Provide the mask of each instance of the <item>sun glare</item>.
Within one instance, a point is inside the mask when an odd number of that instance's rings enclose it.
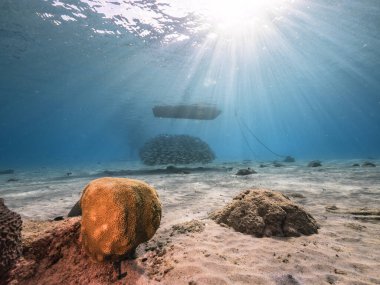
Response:
[[[287,8],[287,6],[296,0],[226,0],[222,1],[218,0],[209,0],[207,1],[203,1],[200,6],[202,10],[201,12],[212,19],[217,25],[217,27],[221,29],[226,28],[237,28],[256,23],[263,23],[267,21],[272,21],[276,16],[280,15],[283,10]]]

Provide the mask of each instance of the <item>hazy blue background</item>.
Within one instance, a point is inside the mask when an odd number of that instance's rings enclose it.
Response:
[[[277,153],[290,154],[300,159],[354,158],[379,157],[380,151],[380,0],[355,1],[349,0],[282,1],[280,9],[269,10],[262,14],[244,15],[250,21],[239,23],[237,18],[223,22],[225,15],[216,19],[197,10],[197,6],[176,11],[169,1],[102,1],[0,0],[0,168],[33,165],[57,165],[71,163],[95,162],[138,159],[138,150],[146,140],[160,133],[188,134],[197,136],[209,143],[220,160],[255,159],[276,159],[236,122],[239,117],[256,135]],[[215,104],[224,112],[214,121],[200,121],[161,119],[154,118],[151,109],[156,104],[199,103]],[[251,151],[244,140],[244,134],[250,143]]]

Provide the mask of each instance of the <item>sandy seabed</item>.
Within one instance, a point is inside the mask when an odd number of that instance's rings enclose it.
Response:
[[[56,281],[61,284],[173,284],[177,285],[226,284],[380,284],[380,225],[379,216],[349,214],[361,209],[378,211],[380,207],[380,172],[379,161],[373,161],[379,166],[371,168],[352,167],[353,163],[362,161],[324,161],[321,168],[306,168],[306,162],[291,163],[284,166],[259,168],[258,163],[252,162],[219,164],[215,166],[233,167],[231,171],[201,173],[135,176],[130,178],[141,179],[157,189],[163,206],[163,215],[160,228],[152,240],[138,248],[136,260],[122,262],[122,272],[128,272],[120,281],[110,266],[92,265],[82,252],[76,241],[72,241],[74,248],[66,249],[60,259],[44,272],[39,272],[34,278],[13,284],[52,284]],[[105,170],[105,166],[90,168],[51,170],[41,169],[0,176],[0,197],[4,198],[7,206],[22,215],[24,222],[23,239],[37,238],[45,229],[72,223],[74,221],[52,222],[34,222],[30,220],[48,220],[58,216],[65,216],[78,199],[84,186],[94,178],[87,176],[99,170]],[[207,218],[211,211],[222,207],[240,192],[253,187],[266,188],[282,192],[313,215],[321,227],[318,234],[293,238],[256,238],[219,225]],[[237,168],[251,167],[259,173],[246,176],[235,176]],[[203,227],[180,226],[177,231],[173,226],[189,222]],[[336,205],[338,211],[330,212],[325,207]],[[76,253],[83,257],[81,262],[71,256]],[[11,176],[19,180],[14,182],[6,182]],[[71,176],[66,177],[66,172],[72,172]]]

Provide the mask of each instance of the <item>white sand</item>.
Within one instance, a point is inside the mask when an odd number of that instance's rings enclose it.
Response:
[[[157,189],[163,204],[163,217],[161,226],[155,237],[156,241],[167,236],[172,225],[198,218],[207,225],[202,233],[178,234],[170,237],[170,243],[158,263],[153,264],[157,267],[156,273],[147,278],[147,273],[153,269],[142,259],[152,254],[142,252],[133,265],[138,267],[142,274],[141,280],[136,284],[154,283],[158,280],[163,284],[380,284],[380,221],[356,220],[350,215],[329,213],[325,209],[326,205],[335,205],[340,208],[380,208],[380,162],[374,161],[379,166],[374,168],[350,167],[355,161],[326,161],[321,168],[305,168],[306,162],[299,162],[278,168],[271,167],[259,168],[257,163],[245,164],[222,164],[235,167],[231,172],[137,176],[133,177],[147,182]],[[295,202],[300,204],[315,217],[321,226],[320,234],[298,238],[256,238],[222,227],[207,219],[207,214],[214,209],[222,207],[241,191],[252,187],[259,187],[277,190],[289,195],[300,194],[305,198],[292,198]],[[65,175],[64,171],[51,171],[46,175],[26,172],[19,176],[20,182],[6,182],[9,177],[5,175],[0,176],[0,197],[4,198],[8,207],[20,213],[24,218],[41,219],[49,219],[66,214],[78,199],[83,188],[93,177],[60,179],[56,178]],[[236,169],[249,166],[259,173],[243,177],[235,176]],[[72,171],[74,177],[78,173],[94,173],[94,169],[82,170]],[[129,262],[123,266],[132,266]]]

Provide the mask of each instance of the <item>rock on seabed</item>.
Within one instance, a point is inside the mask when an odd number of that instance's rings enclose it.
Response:
[[[287,197],[281,193],[265,189],[251,189],[243,192],[234,198],[234,200],[221,209],[210,214],[211,218],[220,224],[225,224],[240,232],[253,235],[259,237],[281,236],[290,237],[296,237],[302,235],[308,235],[318,233],[318,225],[314,218],[301,207],[297,205]]]

